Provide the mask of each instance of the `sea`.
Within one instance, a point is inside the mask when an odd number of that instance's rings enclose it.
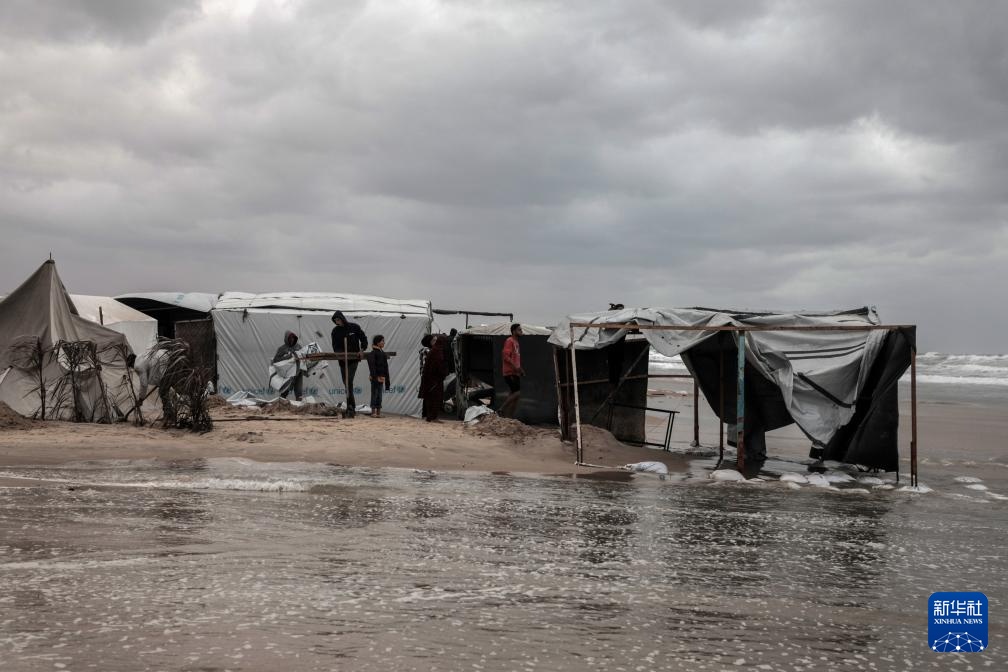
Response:
[[[562,475],[462,473],[221,459],[170,462],[98,461],[0,470],[1,479],[34,478],[30,487],[0,487],[0,670],[176,670],[208,672],[231,670],[712,670],[1007,670],[1008,659],[1008,458],[1003,443],[976,445],[967,459],[935,460],[924,465],[918,487],[892,473],[869,473],[831,462],[824,474],[810,472],[800,453],[771,451],[766,473],[748,482],[716,479],[710,438],[692,447],[687,433],[674,447],[690,465],[684,473],[591,479]],[[934,403],[996,409],[1008,400],[1008,356],[923,354],[918,358],[919,394]],[[938,653],[928,635],[929,595],[941,591],[980,591],[989,599],[989,635],[980,652]],[[687,405],[687,392],[665,389],[651,397],[656,404]],[[650,364],[654,372],[676,372],[682,363],[655,356]]]

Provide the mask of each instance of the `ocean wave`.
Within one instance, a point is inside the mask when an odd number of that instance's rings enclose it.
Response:
[[[923,383],[945,385],[963,385],[1008,386],[1008,354],[957,354],[929,352],[917,356],[917,380]],[[668,357],[652,350],[649,357],[649,368],[660,371],[689,372],[680,356]],[[903,376],[902,381],[910,381],[909,371]]]
[[[972,385],[1008,386],[1008,378],[984,378],[968,376],[941,375],[933,374],[925,374],[917,373],[917,381],[920,383],[943,384]],[[900,379],[905,382],[909,382],[911,374],[907,373]]]

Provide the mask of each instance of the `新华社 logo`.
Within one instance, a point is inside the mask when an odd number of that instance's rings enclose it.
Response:
[[[979,592],[935,592],[929,598],[928,603],[929,625],[928,629],[929,645],[933,652],[977,652],[985,650],[988,645],[989,602],[986,596]]]

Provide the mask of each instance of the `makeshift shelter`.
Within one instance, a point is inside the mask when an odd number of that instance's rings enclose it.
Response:
[[[580,349],[576,351],[576,369],[578,373],[577,398],[582,422],[606,429],[622,442],[668,448],[674,413],[668,412],[665,436],[662,442],[649,441],[646,428],[647,412],[657,410],[646,405],[649,376],[648,366],[650,346],[647,340],[638,336],[630,336],[602,349]],[[572,439],[571,429],[576,419],[575,414],[574,375],[569,352],[554,347],[555,370],[558,381],[558,411],[562,439]]]
[[[110,297],[72,294],[71,299],[80,316],[124,335],[132,350],[138,356],[149,351],[157,343],[158,329],[157,320]]]
[[[456,407],[460,419],[471,402],[470,392],[479,388],[481,383],[493,388],[493,407],[498,409],[510,392],[502,374],[502,351],[504,342],[510,335],[510,322],[469,328],[458,334],[454,342],[457,365]],[[553,361],[553,347],[547,342],[552,330],[522,323],[523,334],[520,341],[522,363],[527,375],[522,379],[521,398],[515,414],[517,419],[528,424],[557,424],[556,376]]]
[[[118,295],[115,299],[144,314],[157,320],[157,335],[162,338],[177,338],[186,342],[190,349],[190,358],[195,366],[208,369],[212,372],[211,379],[216,381],[216,344],[213,322],[209,314],[218,300],[218,294],[193,292],[185,293],[159,292],[142,292]]]
[[[715,310],[702,308],[669,309],[647,308],[572,315],[560,321],[549,340],[558,347],[593,350],[608,348],[636,329],[661,355],[680,355],[720,420],[735,426],[740,460],[761,458],[765,444],[764,433],[794,422],[811,440],[816,457],[888,470],[899,470],[897,380],[911,365],[915,351],[916,328],[911,325],[882,325],[874,308],[823,313],[783,314]],[[912,457],[916,455],[916,435],[911,440]]]
[[[369,339],[378,333],[385,336],[387,350],[397,354],[389,359],[391,390],[385,392],[383,411],[414,415],[420,412],[421,404],[417,395],[420,377],[419,343],[424,334],[429,333],[432,322],[431,303],[426,300],[404,300],[350,294],[294,293],[252,294],[226,291],[220,298],[211,313],[217,342],[218,392],[226,396],[243,391],[265,398],[276,397],[276,392],[269,387],[268,365],[288,330],[298,335],[300,346],[316,341],[323,351],[331,351],[332,314],[339,309],[349,320],[359,323]],[[339,369],[334,363],[327,367],[317,367],[304,382],[304,394],[322,402],[333,403],[345,400],[345,383],[340,380]],[[362,363],[354,379],[354,391],[359,403],[366,402],[370,388],[366,362]]]
[[[0,399],[20,414],[39,418],[84,421],[110,421],[118,419],[133,406],[131,378],[125,359],[132,352],[125,336],[82,317],[60,279],[53,261],[49,260],[0,303]]]

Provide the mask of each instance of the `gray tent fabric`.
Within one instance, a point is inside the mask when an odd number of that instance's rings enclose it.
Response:
[[[758,396],[779,395],[787,414],[810,438],[816,446],[825,447],[856,415],[859,400],[866,394],[865,385],[889,333],[885,330],[831,331],[751,331],[747,333],[745,359],[747,366],[775,387],[777,392],[753,389]],[[624,329],[570,328],[570,322],[597,323],[627,323],[643,325],[706,327],[730,326],[745,327],[867,326],[881,324],[874,308],[818,313],[767,313],[728,311],[699,308],[643,308],[571,315],[557,322],[549,342],[558,347],[569,347],[572,335],[577,349],[597,349],[615,343],[628,332]],[[717,349],[734,348],[734,338],[710,340],[725,332],[711,331],[641,330],[655,351],[667,356],[682,355],[684,362],[703,387],[703,378],[710,378],[710,370],[700,376],[690,351],[706,342],[717,343]],[[766,416],[771,426],[762,426],[763,431],[788,424],[770,410],[774,403],[768,402]],[[716,409],[723,419],[734,422],[734,411]],[[704,391],[709,400],[716,397],[717,382]],[[730,360],[728,366],[734,378],[735,360]],[[748,396],[750,383],[759,386],[759,380],[746,383]],[[734,404],[734,382],[729,396]],[[747,412],[747,433],[750,419]]]
[[[38,415],[44,407],[38,389],[43,382],[46,392],[47,419],[81,419],[106,421],[114,419],[131,404],[127,380],[130,375],[124,359],[131,351],[124,335],[96,324],[80,316],[61,280],[53,260],[48,260],[20,286],[0,303],[0,399],[22,415]],[[68,348],[71,343],[93,344],[97,367],[92,364],[79,364],[74,371],[78,394],[75,400],[59,396],[59,382],[68,372]],[[33,361],[33,353],[41,353],[43,362]]]

